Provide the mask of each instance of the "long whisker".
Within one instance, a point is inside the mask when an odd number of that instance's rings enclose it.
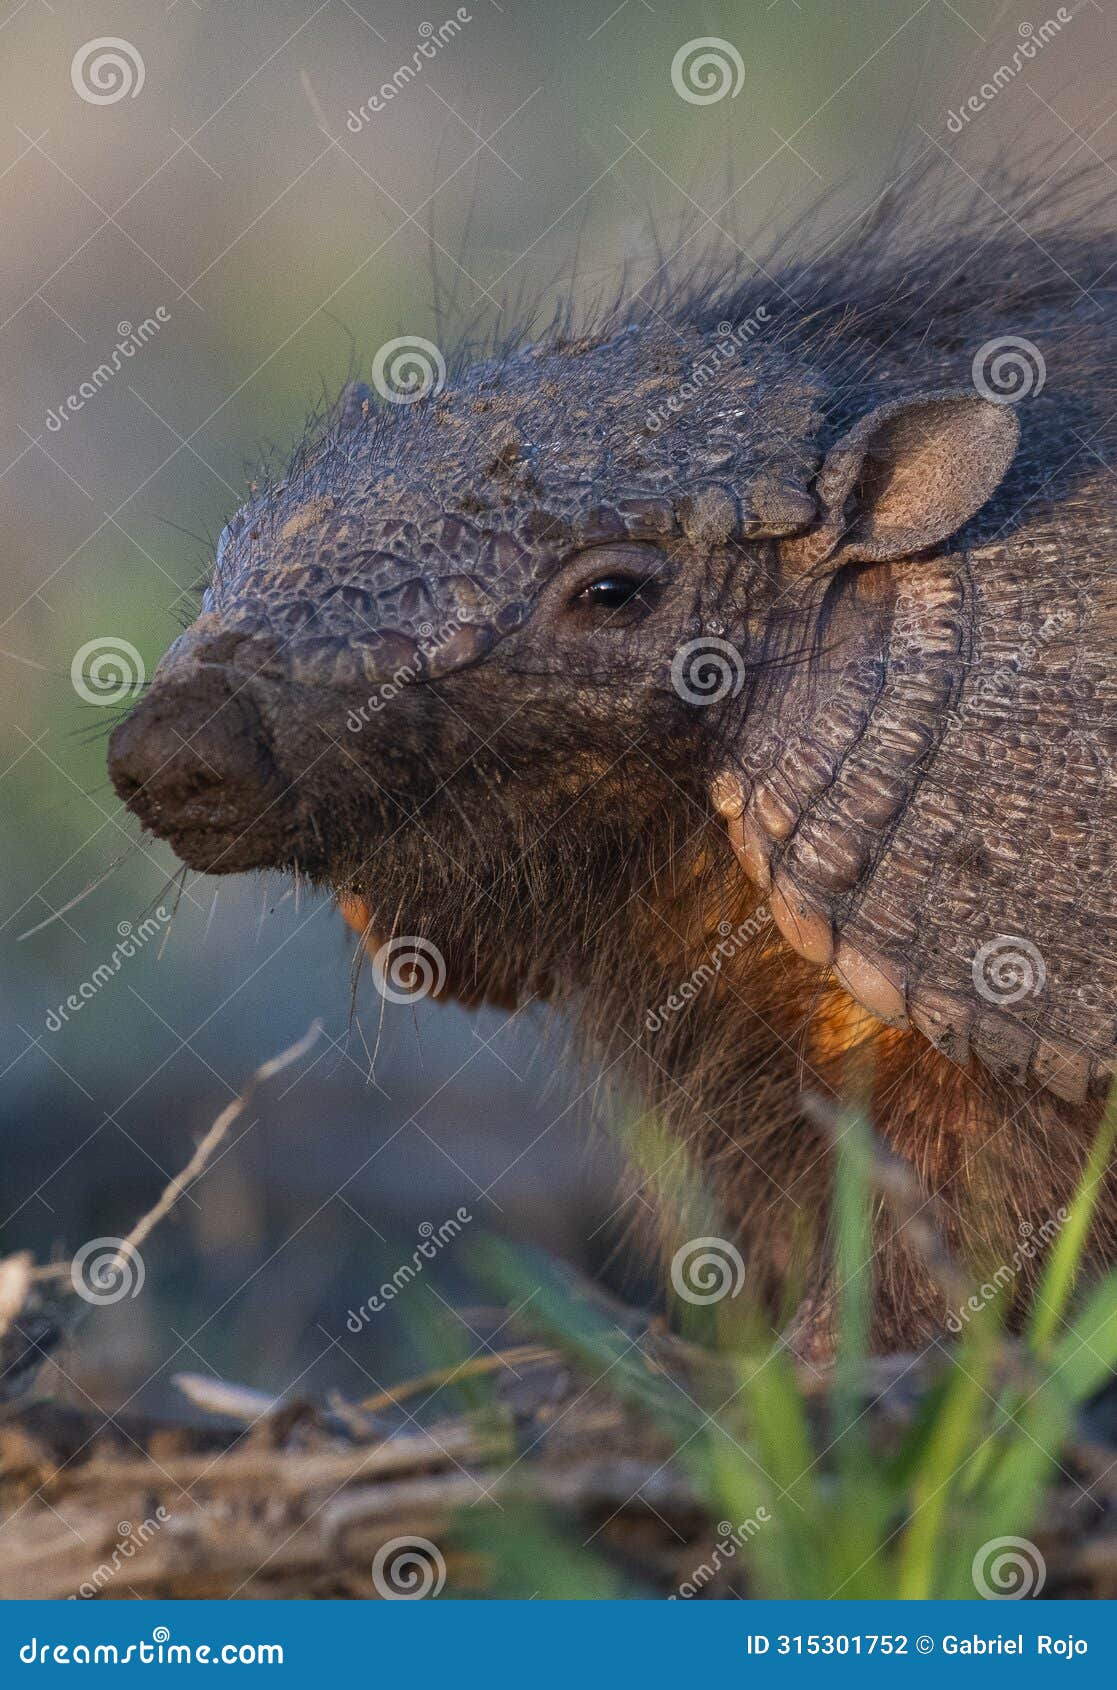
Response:
[[[60,920],[107,880],[116,869],[140,849],[139,842],[135,842],[113,860],[103,872],[96,877],[59,909],[17,937],[17,943],[31,937]]]

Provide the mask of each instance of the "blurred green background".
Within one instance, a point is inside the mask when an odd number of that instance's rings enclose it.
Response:
[[[75,1401],[167,1407],[174,1371],[214,1372],[269,1389],[374,1391],[416,1362],[415,1334],[437,1319],[454,1327],[456,1351],[481,1353],[505,1317],[476,1306],[452,1246],[397,1303],[354,1336],[345,1319],[412,1252],[424,1221],[437,1227],[464,1205],[478,1227],[537,1242],[638,1300],[650,1283],[623,1250],[628,1213],[615,1194],[615,1155],[594,1121],[594,1091],[538,1017],[382,1005],[366,976],[349,1025],[350,936],[327,900],[297,901],[278,879],[188,880],[165,945],[156,938],[57,1031],[49,1013],[111,956],[120,926],[174,900],[171,853],[136,834],[104,777],[107,710],[77,696],[70,663],[86,641],[114,636],[138,647],[149,673],[192,607],[217,534],[261,461],[294,445],[307,414],[392,335],[443,336],[432,311],[432,248],[452,320],[492,326],[510,296],[549,302],[572,284],[581,297],[612,288],[620,263],[651,264],[655,242],[728,240],[749,269],[759,236],[828,197],[838,226],[872,202],[914,152],[947,150],[967,174],[1047,140],[1059,162],[1105,150],[1115,56],[1109,4],[1072,5],[1073,20],[959,137],[946,118],[1047,14],[985,0],[864,0],[855,6],[800,0],[717,6],[645,0],[471,0],[460,32],[357,134],[347,119],[455,8],[353,0],[9,1],[0,20],[0,216],[3,220],[0,634],[3,1026],[0,1038],[1,1246],[67,1257],[88,1239],[125,1234],[254,1067],[321,1018],[327,1032],[314,1057],[255,1103],[212,1168],[145,1248],[145,1291],[88,1320],[63,1365]],[[669,69],[680,45],[707,34],[732,41],[745,67],[739,96],[700,106],[674,93]],[[145,69],[136,95],[100,105],[78,96],[70,75],[75,53],[99,36],[131,43]],[[166,322],[80,410],[47,424],[125,333],[161,308]]]

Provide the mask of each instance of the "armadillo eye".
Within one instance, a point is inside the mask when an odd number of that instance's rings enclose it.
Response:
[[[617,572],[606,575],[585,585],[571,601],[573,607],[611,613],[636,609],[651,610],[658,599],[660,583],[652,577],[631,575]]]

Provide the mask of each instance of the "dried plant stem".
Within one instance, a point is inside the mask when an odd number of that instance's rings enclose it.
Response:
[[[216,1150],[235,1122],[244,1112],[258,1087],[297,1061],[311,1049],[322,1031],[321,1022],[315,1021],[299,1041],[258,1067],[240,1094],[222,1110],[202,1139],[184,1168],[169,1182],[156,1203],[139,1221],[120,1245],[105,1271],[109,1272],[122,1267],[172,1209],[186,1190],[204,1171]],[[70,1266],[65,1263],[56,1263],[33,1270],[35,1279],[63,1279],[70,1276]]]

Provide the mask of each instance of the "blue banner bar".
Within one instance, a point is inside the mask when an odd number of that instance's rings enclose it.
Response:
[[[73,1684],[164,1673],[177,1680],[214,1671],[253,1673],[257,1681],[322,1686],[327,1674],[354,1673],[359,1684],[460,1686],[481,1683],[493,1690],[586,1690],[586,1686],[672,1686],[758,1684],[852,1685],[938,1681],[956,1671],[983,1685],[1051,1683],[1113,1685],[1117,1618],[1114,1604],[1082,1602],[643,1602],[592,1603],[401,1601],[373,1602],[0,1602],[0,1684],[29,1686],[64,1675]]]

